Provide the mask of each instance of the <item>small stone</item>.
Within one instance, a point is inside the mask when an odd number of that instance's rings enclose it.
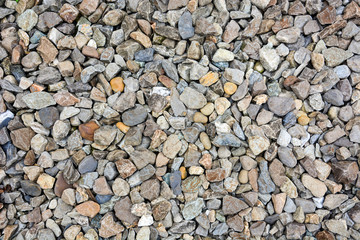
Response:
[[[345,61],[346,60],[352,57],[353,55],[354,54],[349,51],[346,51],[342,49],[334,47],[332,47],[322,51],[324,57],[326,61],[327,66],[331,67],[335,67],[339,65]]]
[[[53,61],[56,57],[58,55],[58,51],[57,49],[49,39],[45,37],[41,37],[40,40],[40,42],[37,48],[36,49],[42,58],[44,62],[49,63]]]
[[[25,95],[22,99],[29,108],[34,109],[41,109],[47,107],[51,105],[55,105],[56,103],[54,99],[49,93],[45,92],[36,92],[32,93]]]
[[[130,35],[130,37],[141,44],[146,48],[151,48],[152,46],[152,44],[150,38],[141,32],[132,32]]]
[[[38,20],[38,15],[32,9],[28,9],[20,15],[17,19],[17,23],[20,28],[25,31],[29,31],[37,24]]]
[[[55,178],[54,178],[49,175],[45,173],[41,173],[43,174],[40,174],[37,180],[37,182],[42,189],[52,189],[53,186],[55,182]]]
[[[305,187],[308,188],[315,197],[323,197],[325,194],[327,190],[325,183],[314,178],[307,174],[303,174],[301,180]]]
[[[114,9],[109,11],[103,16],[103,19],[102,19],[105,24],[111,26],[116,26],[120,24],[124,18],[126,13],[118,9]]]
[[[206,170],[206,179],[210,182],[216,182],[221,181],[226,177],[226,173],[225,169],[219,168],[216,169]]]
[[[276,39],[281,42],[286,43],[295,43],[297,42],[299,37],[300,37],[300,29],[296,27],[290,27],[292,28],[287,28],[279,31],[276,35]]]
[[[192,24],[192,16],[190,12],[186,11],[181,15],[180,19],[179,17],[178,25],[179,33],[182,39],[188,39],[194,36],[194,28]]]
[[[250,148],[253,153],[253,154],[258,155],[263,152],[267,150],[269,148],[270,144],[270,143],[268,139],[261,136],[251,136],[248,138],[249,146]]]
[[[335,163],[331,166],[335,179],[336,182],[344,183],[345,184],[354,183],[357,177],[357,173],[359,170],[359,168],[356,162],[345,161],[342,161]]]
[[[204,107],[207,102],[205,97],[204,96],[204,95],[190,87],[186,87],[180,96],[180,100],[189,108],[194,109],[199,109],[203,107]]]
[[[295,108],[295,103],[293,99],[285,97],[270,97],[268,100],[267,104],[268,104],[270,111],[279,116],[284,116]]]
[[[106,213],[103,217],[100,222],[101,226],[99,230],[99,236],[105,238],[109,238],[117,235],[124,231],[124,227],[120,224],[115,222],[114,219],[114,217],[112,213]]]
[[[219,80],[219,74],[215,72],[208,72],[207,74],[200,78],[200,84],[202,84],[204,86],[210,86],[215,83]]]
[[[81,135],[84,139],[86,139],[90,141],[94,141],[94,134],[96,130],[100,128],[98,124],[97,125],[94,121],[90,121],[90,122],[82,124],[79,127],[79,131]]]
[[[268,46],[264,46],[264,47],[260,49],[259,53],[260,57],[260,61],[263,67],[267,70],[271,72],[277,70],[278,66],[280,62],[280,58],[275,49],[272,48]]]
[[[193,219],[202,213],[202,209],[205,205],[204,202],[205,201],[201,198],[196,199],[196,200],[186,203],[183,209],[182,210],[182,214],[185,220],[189,220]]]
[[[11,131],[10,135],[13,145],[20,149],[26,151],[30,150],[31,140],[35,135],[34,131],[30,128],[21,128],[13,131]]]
[[[237,85],[231,82],[226,82],[224,85],[224,89],[225,93],[231,95],[235,93],[237,89]]]
[[[96,9],[99,3],[99,0],[83,0],[79,6],[79,11],[83,14],[87,16],[93,13]]]
[[[77,15],[78,17],[79,12],[77,8],[67,3],[65,3],[61,8],[59,12],[60,17],[65,21],[69,23],[72,23],[75,19],[76,21]]]
[[[234,53],[229,51],[230,50],[222,49],[218,49],[215,53],[212,59],[214,62],[226,62],[233,61],[234,59]]]
[[[99,213],[100,209],[100,205],[97,203],[93,201],[89,201],[82,203],[76,206],[75,208],[78,213],[84,216],[86,216],[92,218],[96,216]]]
[[[236,214],[240,211],[247,208],[248,206],[246,203],[239,199],[228,195],[227,194],[224,198],[223,196],[223,203],[222,210],[224,215],[231,215]]]

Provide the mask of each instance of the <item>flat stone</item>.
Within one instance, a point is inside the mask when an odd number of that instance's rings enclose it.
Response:
[[[76,211],[80,213],[81,215],[86,216],[92,218],[96,216],[100,210],[100,205],[97,203],[93,201],[89,201],[82,203],[78,205],[75,207]]]
[[[305,187],[308,188],[315,197],[323,197],[325,194],[327,190],[326,184],[321,181],[314,178],[307,174],[303,174],[301,180]]]
[[[186,107],[193,109],[199,109],[205,106],[207,102],[205,97],[204,96],[204,95],[190,87],[186,87],[180,96],[180,100],[186,105]]]
[[[22,99],[29,108],[34,109],[40,109],[53,105],[57,104],[56,103],[54,99],[49,93],[45,92],[33,92],[35,93],[31,93],[24,96],[23,97]]]
[[[270,97],[268,100],[267,104],[268,104],[270,111],[279,116],[284,116],[295,108],[295,103],[293,99],[292,98],[282,97]]]

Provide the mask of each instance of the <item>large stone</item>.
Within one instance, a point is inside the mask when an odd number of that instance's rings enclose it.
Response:
[[[207,102],[206,99],[203,94],[197,91],[192,88],[188,87],[186,87],[180,96],[180,100],[189,108],[194,109],[199,109],[205,106]]]
[[[267,103],[270,110],[270,111],[279,116],[284,116],[295,108],[295,103],[293,99],[292,98],[282,97],[270,97]]]
[[[54,99],[49,93],[45,92],[34,92],[23,96],[23,98],[22,99],[27,106],[28,107],[32,109],[40,109],[53,105],[57,104],[56,103]]]

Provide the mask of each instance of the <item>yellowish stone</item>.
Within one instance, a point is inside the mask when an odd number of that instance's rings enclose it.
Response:
[[[111,87],[114,92],[123,92],[125,86],[122,78],[120,77],[116,77],[114,78],[110,81],[110,83]]]
[[[185,179],[187,176],[187,172],[185,167],[183,166],[181,167],[179,168],[181,169],[179,169],[181,173],[181,179]]]
[[[121,122],[117,122],[119,123],[116,123],[116,127],[120,129],[119,130],[123,132],[123,133],[127,133],[127,132],[130,128],[130,127]]]
[[[213,112],[215,108],[214,104],[210,102],[211,103],[207,103],[201,110],[200,108],[201,113],[202,113],[207,116],[208,116]]]
[[[299,124],[305,126],[306,124],[307,126],[310,121],[310,118],[306,115],[302,115],[297,119]]]
[[[54,178],[49,175],[45,173],[41,173],[43,174],[40,174],[37,180],[37,182],[42,189],[52,189],[55,181],[55,178]]]
[[[193,117],[194,122],[203,123],[207,123],[208,119],[205,115],[200,112],[196,112]]]
[[[204,86],[210,86],[219,80],[219,74],[216,72],[208,72],[207,74],[203,76],[200,80],[200,84],[202,84]]]
[[[237,89],[237,85],[231,82],[226,82],[224,85],[224,89],[225,93],[229,94],[230,95],[234,94],[235,93]]]

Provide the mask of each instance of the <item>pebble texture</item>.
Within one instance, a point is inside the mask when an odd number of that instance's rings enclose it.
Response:
[[[291,239],[319,240],[360,239],[360,0],[280,0],[42,0],[0,0],[0,232],[2,240],[54,239],[77,240],[130,240]]]

